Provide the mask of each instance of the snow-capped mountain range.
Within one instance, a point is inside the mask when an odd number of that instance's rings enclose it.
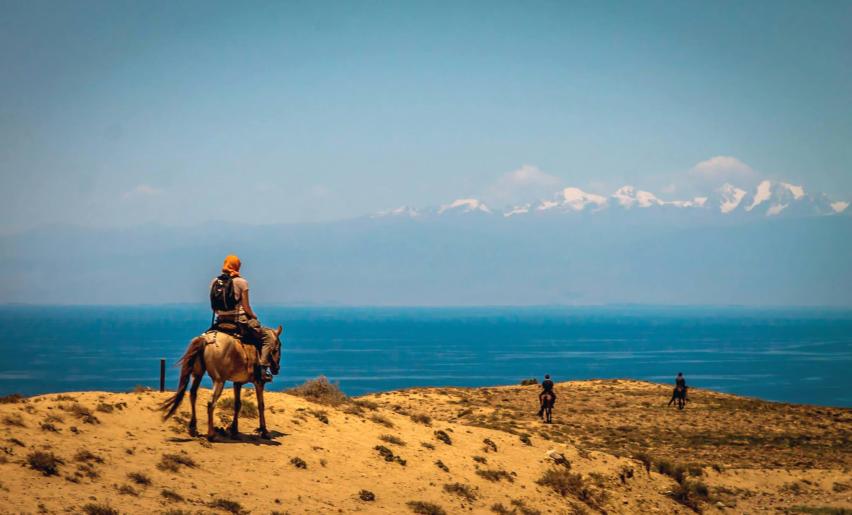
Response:
[[[407,217],[411,218],[465,214],[476,214],[508,218],[550,213],[595,213],[611,210],[623,211],[660,209],[697,211],[709,214],[770,217],[787,216],[822,216],[846,213],[850,202],[830,199],[825,193],[807,194],[803,187],[785,182],[764,180],[751,192],[728,183],[706,195],[680,200],[664,200],[651,192],[637,189],[632,186],[624,186],[607,196],[587,192],[575,187],[566,187],[550,198],[524,204],[509,206],[503,209],[493,209],[480,200],[473,198],[462,198],[436,208],[418,209],[406,206],[377,213],[372,217]]]

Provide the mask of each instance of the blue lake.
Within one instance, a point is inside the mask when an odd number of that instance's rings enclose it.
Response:
[[[515,384],[524,378],[552,374],[557,381],[594,378],[630,378],[670,383],[678,371],[684,372],[690,385],[770,400],[852,407],[852,312],[844,310],[794,309],[604,307],[594,308],[363,308],[259,306],[258,312],[265,325],[284,324],[282,372],[270,386],[274,391],[324,374],[352,395],[414,386],[439,385],[473,386]],[[0,309],[0,394],[19,392],[24,394],[84,390],[126,391],[139,384],[157,387],[160,357],[168,359],[168,388],[174,388],[178,372],[173,366],[191,338],[206,329],[211,318],[205,305],[146,307],[45,307],[7,306]]]

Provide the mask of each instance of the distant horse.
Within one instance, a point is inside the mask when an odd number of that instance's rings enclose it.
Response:
[[[251,383],[255,386],[259,415],[259,433],[262,438],[269,439],[270,435],[266,428],[264,406],[264,382],[256,378],[256,369],[259,359],[258,349],[255,345],[244,343],[234,337],[222,332],[210,332],[193,339],[179,362],[181,369],[178,389],[174,395],[160,405],[160,409],[165,411],[164,420],[169,418],[176,412],[184,397],[191,374],[193,379],[190,391],[191,413],[188,429],[191,436],[197,436],[196,402],[198,389],[205,372],[210,376],[214,384],[212,396],[207,405],[208,424],[207,439],[212,440],[215,435],[213,413],[226,381],[232,381],[234,390],[234,417],[229,429],[231,437],[238,437],[238,417],[241,406],[240,396],[243,384]],[[275,334],[275,344],[270,355],[270,369],[273,374],[277,374],[280,369],[281,344],[279,338],[283,328],[279,325],[275,330],[267,328],[262,329]]]
[[[540,414],[543,420],[547,423],[552,423],[552,412],[555,402],[556,398],[553,392],[544,392],[542,399],[542,404]]]
[[[685,405],[687,401],[687,387],[679,385],[674,388],[671,398],[667,406],[671,406],[672,402],[676,402],[677,408],[680,410],[684,409]]]

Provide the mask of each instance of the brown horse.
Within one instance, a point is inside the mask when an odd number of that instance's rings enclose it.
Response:
[[[229,431],[232,437],[238,437],[238,417],[241,406],[240,394],[243,384],[251,383],[255,386],[259,415],[259,431],[262,438],[269,439],[270,435],[266,428],[264,406],[264,382],[256,379],[255,369],[259,359],[258,349],[254,345],[241,343],[238,339],[222,332],[208,332],[192,340],[183,356],[177,363],[182,367],[177,392],[160,406],[165,411],[164,420],[169,418],[176,412],[184,397],[191,374],[192,384],[190,389],[191,417],[188,427],[191,436],[197,436],[196,402],[198,389],[205,372],[210,376],[214,384],[212,396],[207,405],[208,425],[207,439],[213,440],[215,433],[213,413],[226,381],[232,381],[234,389],[234,415]],[[280,335],[283,328],[279,325],[277,329],[262,328],[275,334],[276,343],[270,355],[271,372],[276,375],[280,369]]]

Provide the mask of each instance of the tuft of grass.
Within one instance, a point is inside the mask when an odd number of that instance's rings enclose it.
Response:
[[[667,475],[674,479],[678,484],[683,483],[687,473],[686,468],[681,465],[675,464],[667,460],[661,460],[655,463],[656,471],[662,474]]]
[[[138,496],[139,494],[132,486],[124,484],[118,487],[118,489],[119,493],[123,495]]]
[[[494,503],[490,508],[491,511],[500,515],[515,515],[515,510],[510,510],[501,503]]]
[[[550,469],[538,480],[536,481],[538,485],[546,486],[550,488],[560,495],[564,497],[570,494],[577,497],[582,498],[585,496],[586,486],[580,474],[560,469]]]
[[[115,410],[114,406],[103,402],[101,402],[95,407],[96,411],[106,413],[111,413]]]
[[[542,515],[540,511],[530,507],[526,506],[524,502],[520,499],[512,499],[511,503],[516,509],[512,512],[520,511],[521,515]]]
[[[324,376],[319,376],[318,378],[309,380],[302,384],[286,391],[286,393],[304,398],[313,402],[326,405],[335,406],[342,404],[348,401],[348,397],[341,391],[337,383],[332,383]]]
[[[441,430],[438,430],[434,432],[434,436],[440,441],[441,441],[447,445],[452,445],[452,441],[449,435],[445,431]]]
[[[449,472],[449,468],[441,461],[443,460],[438,460],[434,462],[437,467],[445,472]]]
[[[366,490],[362,489],[359,493],[359,498],[363,501],[371,502],[375,500],[375,495],[373,492]]]
[[[0,396],[0,404],[10,404],[14,403],[25,402],[26,398],[22,395],[18,393],[14,393],[4,396]]]
[[[102,504],[88,503],[82,507],[82,511],[87,515],[119,515],[119,511],[113,508],[107,504]]]
[[[165,499],[171,502],[184,502],[184,497],[178,493],[172,490],[164,488],[161,492],[161,496]]]
[[[414,512],[419,515],[446,515],[446,511],[436,504],[423,501],[410,501],[405,504]]]
[[[99,424],[100,422],[98,418],[94,415],[90,409],[76,402],[68,405],[60,405],[59,407],[80,419],[85,423],[92,424]]]
[[[529,378],[527,379],[523,379],[520,383],[521,386],[526,386],[535,385],[539,384],[536,378]]]
[[[324,424],[329,424],[329,420],[326,412],[322,410],[318,410],[314,411],[310,411],[311,415],[312,415],[318,420]]]
[[[403,466],[407,464],[406,460],[394,454],[392,450],[382,445],[378,445],[373,448],[379,453],[379,455],[383,457],[385,461],[392,462],[394,461],[398,463]]]
[[[135,483],[139,485],[145,486],[149,486],[153,483],[149,476],[143,473],[139,472],[132,472],[127,474],[128,479]]]
[[[3,416],[3,423],[8,426],[20,427],[22,428],[27,427],[23,420],[20,414],[16,413],[11,414]]]
[[[49,422],[42,422],[40,426],[41,430],[49,432],[59,432],[59,429],[53,424]]]
[[[85,463],[96,463],[100,464],[104,463],[104,459],[101,457],[87,450],[84,449],[77,452],[74,457],[74,461]]]
[[[370,416],[370,420],[375,423],[382,425],[388,428],[394,428],[395,426],[389,419],[382,415],[377,413]]]
[[[852,515],[852,510],[844,508],[828,507],[813,507],[798,505],[791,508],[791,513],[802,513],[812,515]]]
[[[487,460],[485,457],[481,456],[473,456],[472,460],[473,459],[476,462],[482,464],[487,464]]]
[[[434,450],[435,448],[436,447],[432,444],[428,442],[421,442],[421,446],[430,450]]]
[[[248,513],[247,511],[243,509],[242,505],[238,502],[226,499],[218,498],[209,503],[208,506],[215,509],[219,509],[236,515],[240,515]]]
[[[157,468],[163,471],[178,472],[181,466],[185,466],[191,468],[197,467],[197,465],[191,457],[183,453],[178,454],[176,453],[168,453],[161,456],[161,461],[157,464]]]
[[[423,414],[419,414],[415,413],[415,414],[410,415],[411,420],[417,423],[424,424],[422,425],[430,426],[432,421],[431,417],[427,415]]]
[[[484,446],[483,450],[486,452],[497,452],[497,448],[496,443],[494,443],[491,439],[487,438],[483,439]]]
[[[385,442],[396,445],[400,446],[404,446],[407,444],[403,440],[393,435],[387,434],[379,435],[379,439]]]
[[[27,456],[27,464],[33,469],[39,471],[45,476],[58,475],[58,471],[59,465],[64,464],[64,461],[56,456],[51,452],[34,451]]]
[[[469,486],[462,483],[455,482],[457,483],[444,484],[443,488],[444,492],[453,493],[463,498],[469,502],[475,501],[477,497],[474,491]]]
[[[295,467],[301,469],[305,469],[307,468],[307,464],[305,461],[298,457],[293,457],[290,461],[291,464]]]
[[[519,437],[520,441],[526,445],[531,446],[532,444],[530,437],[528,434],[520,434]]]
[[[365,399],[353,400],[352,404],[358,408],[373,411],[377,410],[379,408],[379,404]]]
[[[240,417],[252,418],[252,419],[260,417],[257,405],[255,402],[249,399],[241,398],[240,413],[239,412]],[[235,402],[233,397],[222,397],[217,404],[217,408],[223,411],[230,413],[234,412]]]
[[[504,470],[498,469],[477,469],[476,474],[483,478],[493,482],[498,482],[503,479],[506,479],[509,483],[514,482],[514,479],[511,474],[510,474]]]

